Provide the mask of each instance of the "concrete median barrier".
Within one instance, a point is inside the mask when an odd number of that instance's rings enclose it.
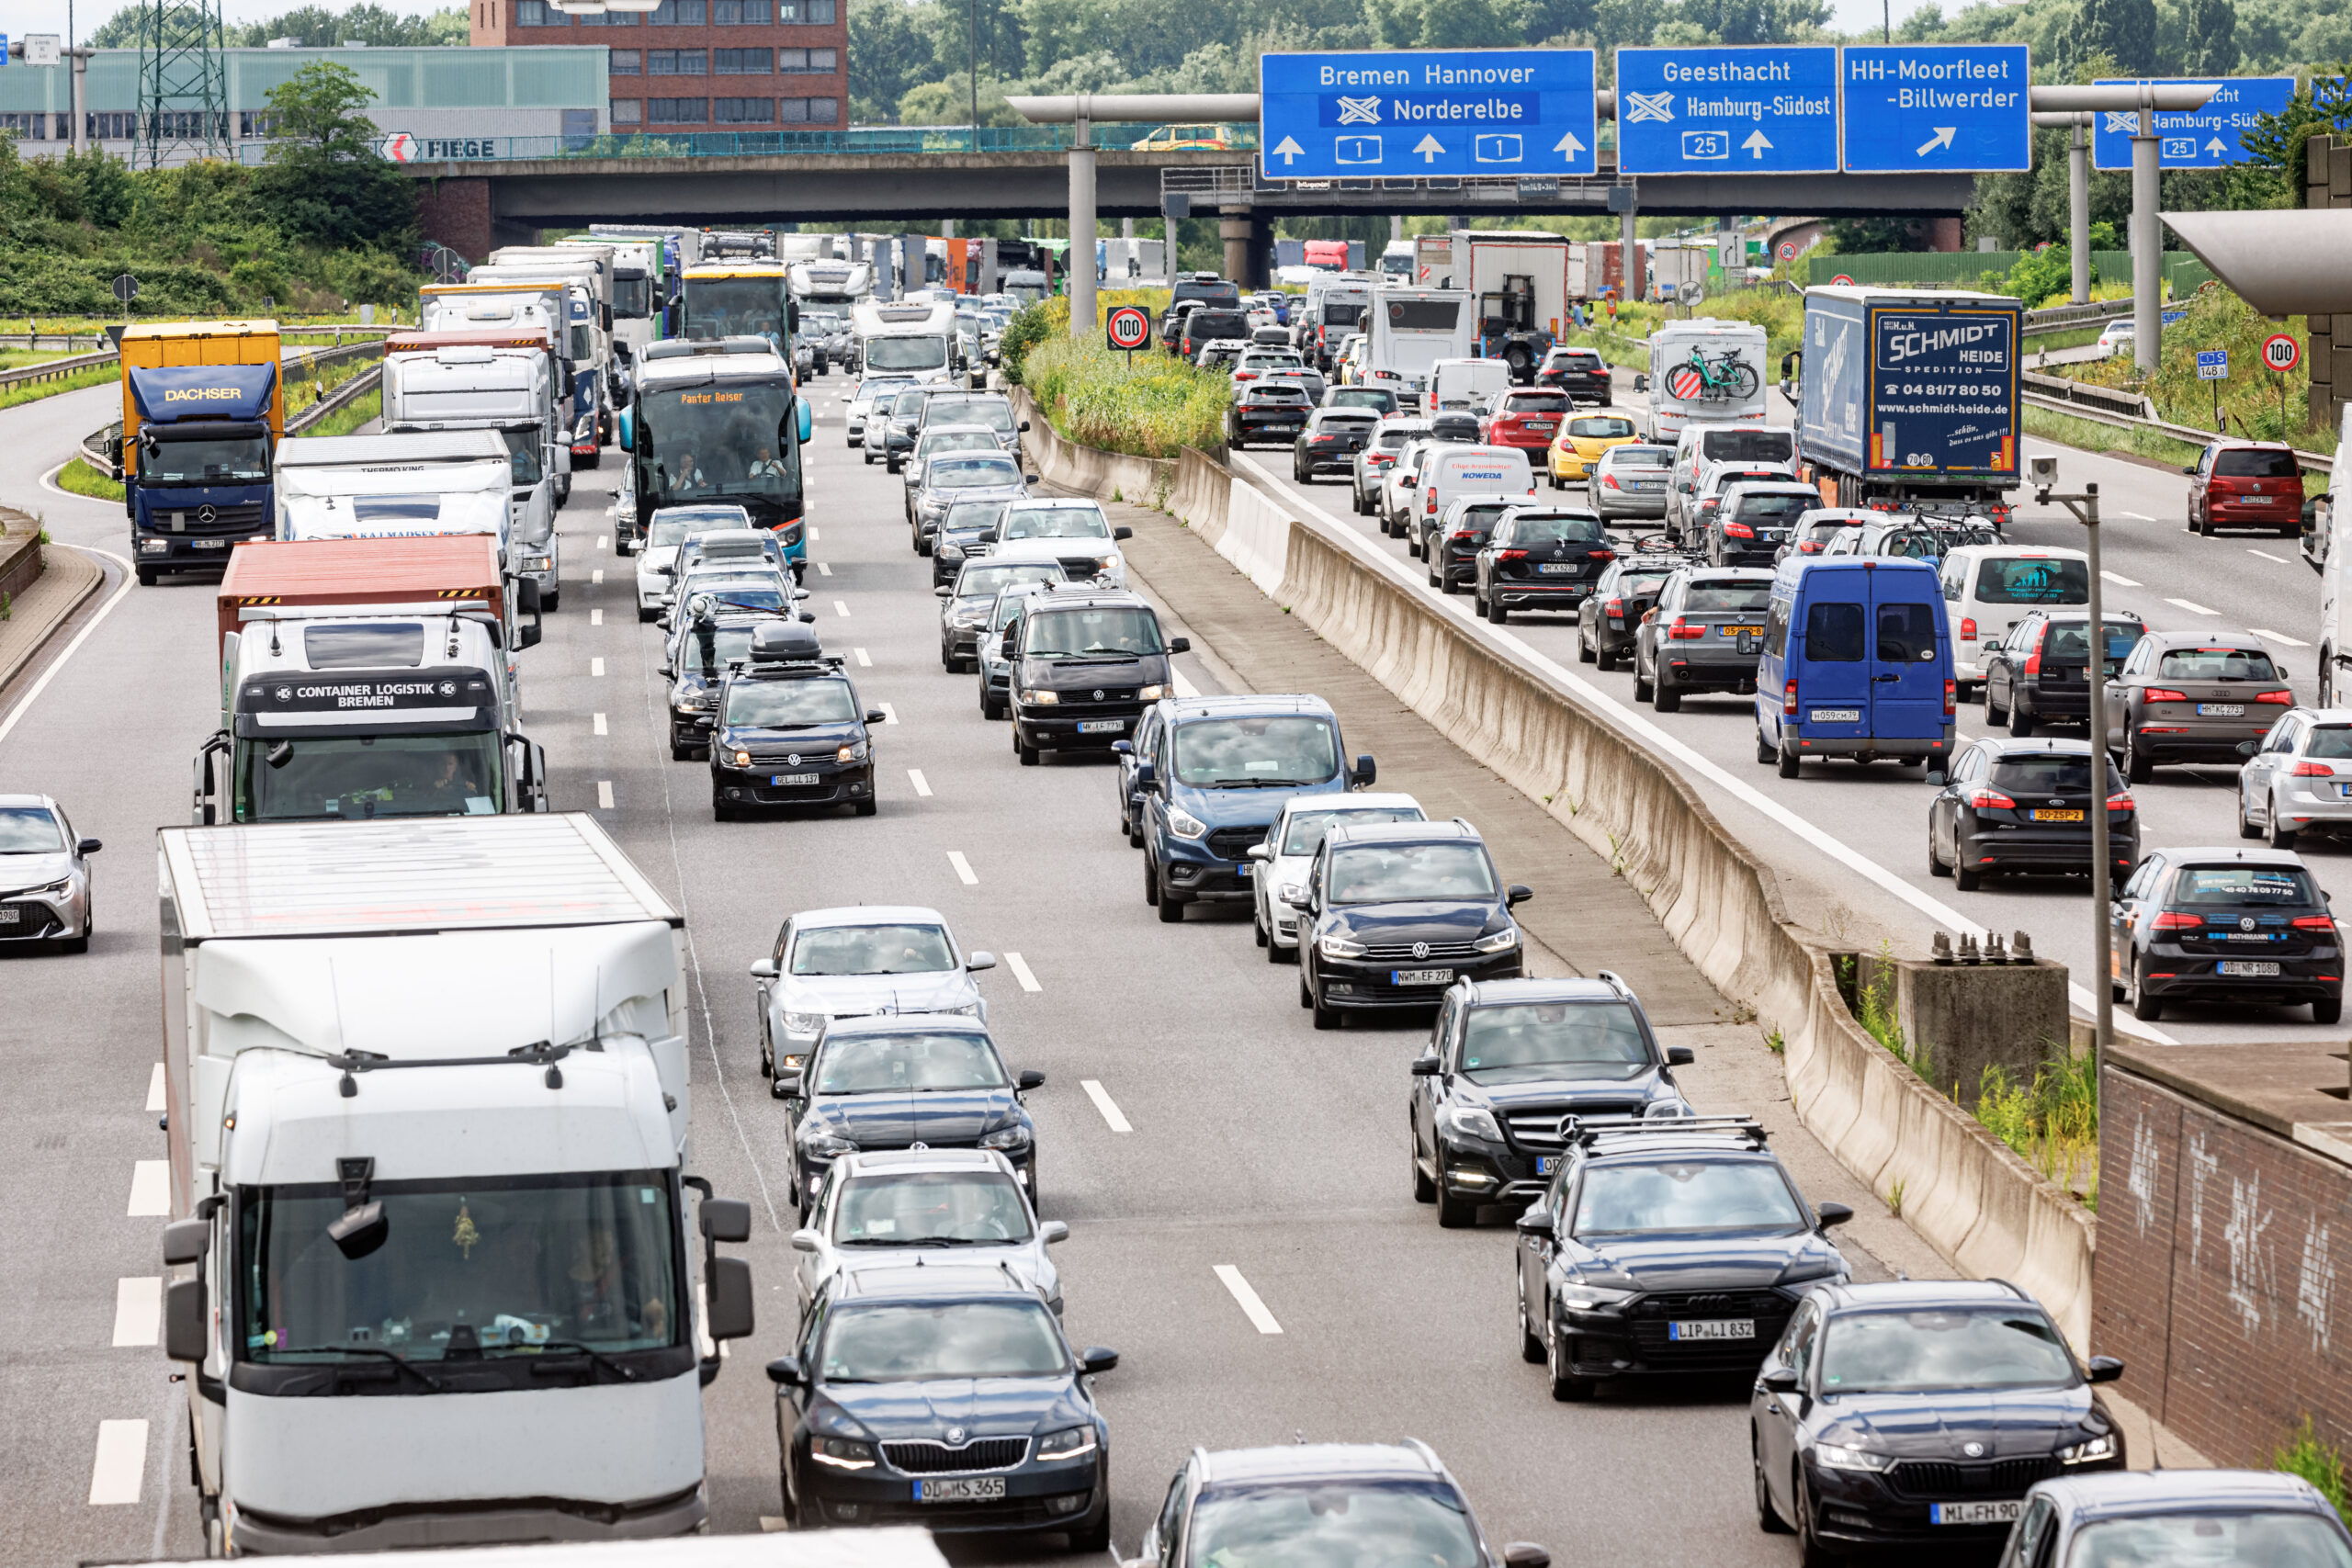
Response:
[[[1115,495],[1135,503],[1164,507],[1176,476],[1176,462],[1109,452],[1069,442],[1058,434],[1025,389],[1013,388],[1011,394],[1019,417],[1029,422],[1030,429],[1023,440],[1029,470],[1057,487],[1108,499]]]

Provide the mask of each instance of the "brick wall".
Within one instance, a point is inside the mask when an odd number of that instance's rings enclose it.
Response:
[[[424,239],[440,243],[475,265],[485,261],[496,244],[488,178],[454,177],[424,181],[418,189],[420,231]]]
[[[2110,1063],[2102,1079],[2100,1212],[2095,1264],[2091,1351],[2124,1359],[2123,1393],[2218,1463],[2267,1468],[2274,1451],[2309,1414],[2322,1437],[2341,1446],[2352,1440],[2352,1168]],[[2346,1250],[2342,1284],[2332,1253]]]
[[[846,55],[848,0],[667,0],[654,12],[566,17],[545,0],[471,0],[471,42],[476,48],[513,45],[605,45],[610,51],[610,121],[613,133],[765,132],[839,130],[847,125]]]

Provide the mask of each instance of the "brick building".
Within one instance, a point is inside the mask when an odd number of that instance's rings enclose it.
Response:
[[[639,131],[758,132],[841,129],[846,121],[846,0],[666,0],[653,12],[566,16],[547,0],[471,0],[471,42],[476,48],[551,44],[604,45],[609,49],[610,127],[616,135]]]

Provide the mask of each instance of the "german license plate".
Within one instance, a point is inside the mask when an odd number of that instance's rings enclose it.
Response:
[[[1450,985],[1455,976],[1452,968],[1426,968],[1422,969],[1403,969],[1392,971],[1392,984],[1400,987]]]
[[[1637,491],[1654,491],[1665,490],[1666,486],[1665,480],[1635,480],[1631,487]]]
[[[1524,428],[1532,433],[1548,433],[1556,429],[1556,422],[1549,421],[1529,420],[1524,423]]]
[[[200,550],[221,550],[226,548],[227,541],[223,539],[210,538],[201,538],[188,541],[190,548]]]
[[[1540,1177],[1554,1175],[1558,1170],[1561,1156],[1538,1156],[1535,1160],[1535,1174]]]
[[[2200,703],[2196,705],[2198,716],[2239,717],[2245,716],[2245,707],[2241,704]]]
[[[2237,498],[2243,504],[2263,505],[2273,504],[2278,498],[2267,495],[2252,494]]]
[[[0,907],[0,926],[15,926],[20,924],[23,912],[21,908],[15,907]]]
[[[1966,1526],[2013,1523],[2021,1516],[2022,1499],[2007,1499],[1935,1504],[1930,1506],[1930,1519],[1932,1524]]]
[[[1540,563],[1539,573],[1545,575],[1566,575],[1571,573],[1578,570],[1574,563]]]
[[[2030,813],[2030,819],[2037,822],[2079,822],[2085,820],[2085,811],[2077,809],[2052,809],[2035,808]]]
[[[1122,719],[1082,721],[1078,724],[1078,732],[1081,734],[1114,733],[1124,729],[1125,721]]]
[[[1732,638],[1760,636],[1763,628],[1759,626],[1726,626],[1719,628],[1719,637],[1726,638]]]
[[[1670,1321],[1668,1326],[1668,1339],[1678,1341],[1697,1341],[1752,1339],[1756,1337],[1754,1321],[1750,1319]]]
[[[914,1500],[920,1503],[935,1504],[1002,1500],[1006,1495],[1006,1480],[1001,1476],[919,1479],[912,1483]]]
[[[1809,721],[1815,723],[1860,723],[1862,716],[1859,708],[1817,708],[1810,711]]]
[[[2241,977],[2278,977],[2280,973],[2280,964],[2277,962],[2253,961],[2222,961],[2217,964],[2217,972],[2223,976]]]
[[[818,783],[819,775],[812,773],[771,775],[770,784],[774,787],[813,785]]]

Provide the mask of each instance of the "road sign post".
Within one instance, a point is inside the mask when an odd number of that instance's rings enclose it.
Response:
[[[1624,175],[1835,173],[1838,169],[1838,50],[1826,45],[1620,49],[1617,52],[1620,172]]]
[[[2205,78],[2165,79],[2173,83],[2211,86],[2215,91],[2203,107],[2186,111],[2156,110],[2154,129],[2160,169],[2230,167],[2247,161],[2242,136],[2256,127],[2258,115],[2284,113],[2297,86],[2293,77]],[[2098,170],[2114,172],[2130,171],[2138,109],[2108,109],[2094,116],[2093,161]],[[2094,85],[2132,87],[2140,84],[2135,80],[2102,80]]]
[[[2031,166],[2029,50],[2021,44],[1847,46],[1842,51],[1840,126],[1844,169],[1850,173],[2025,172]]]
[[[123,306],[126,324],[130,319],[130,306],[139,293],[139,282],[133,275],[126,272],[119,275],[112,280],[112,291],[114,296]]]
[[[2196,353],[2197,378],[2212,382],[2215,427],[2217,434],[2226,434],[2226,425],[2222,417],[2220,401],[2220,387],[2222,382],[2229,378],[2229,357],[2227,350],[2204,350]]]
[[[2260,351],[2264,365],[2273,372],[2278,393],[2280,419],[2280,438],[2286,439],[2287,376],[2300,362],[2301,353],[2300,344],[2290,334],[2278,333],[2267,338]]]
[[[1150,335],[1150,319],[1147,311],[1136,306],[1118,306],[1107,312],[1105,319],[1106,342],[1112,349],[1125,353],[1130,372],[1134,352],[1148,345]]]
[[[1569,50],[1411,51],[1265,54],[1261,59],[1261,168],[1268,179],[1489,175],[1531,177],[1592,176],[1598,170],[1594,51]]]

